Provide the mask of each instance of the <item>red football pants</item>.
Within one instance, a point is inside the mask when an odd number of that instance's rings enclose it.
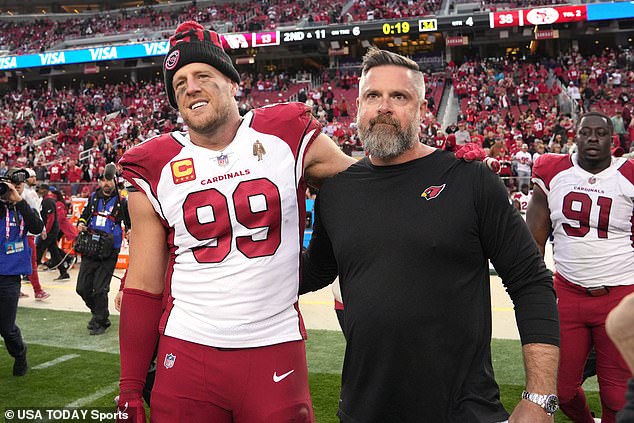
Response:
[[[157,375],[151,399],[151,421],[158,423],[191,422],[202,423],[285,423],[289,422],[304,423],[314,423],[314,418],[309,390],[304,340],[262,347],[242,349],[218,349],[161,335],[157,359]]]
[[[29,246],[31,250],[31,256],[32,272],[29,276],[29,280],[31,284],[35,294],[39,293],[42,289],[39,280],[36,249],[35,240],[35,236],[29,235],[27,237]]]
[[[591,347],[594,345],[596,352],[596,366],[602,406],[602,423],[614,423],[616,412],[624,406],[628,379],[631,375],[627,366],[616,347],[606,334],[605,321],[608,314],[625,296],[634,291],[634,285],[610,287],[609,294],[597,297],[590,296],[585,289],[566,280],[558,274],[555,274],[554,283],[557,295],[560,318],[560,361],[558,381],[558,393],[561,410],[576,423],[594,423],[581,385],[584,366]]]

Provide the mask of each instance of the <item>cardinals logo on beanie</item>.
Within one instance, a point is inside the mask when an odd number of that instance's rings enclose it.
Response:
[[[163,65],[165,88],[170,103],[174,108],[178,108],[172,83],[174,75],[181,67],[191,63],[205,63],[212,66],[232,80],[238,83],[240,82],[240,76],[232,63],[231,59],[223,49],[220,35],[214,31],[204,29],[201,25],[193,21],[187,21],[178,26],[174,34],[169,41],[170,48]]]

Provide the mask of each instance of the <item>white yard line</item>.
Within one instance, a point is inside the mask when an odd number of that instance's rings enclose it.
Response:
[[[113,393],[118,390],[119,383],[118,381],[112,383],[101,389],[87,396],[77,399],[77,400],[67,404],[63,407],[76,407],[80,408],[85,406],[108,394]],[[113,397],[113,402],[114,400],[114,395]],[[113,408],[114,406],[114,401],[113,403]]]
[[[71,354],[67,355],[61,356],[55,359],[35,366],[31,368],[33,370],[37,370],[44,369],[75,358],[80,357],[80,355],[76,354]]]

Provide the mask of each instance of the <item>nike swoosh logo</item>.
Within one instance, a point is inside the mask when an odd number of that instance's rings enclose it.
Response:
[[[274,382],[277,383],[281,381],[287,377],[292,373],[294,372],[294,369],[289,371],[288,372],[278,376],[276,372],[274,372],[273,379]]]

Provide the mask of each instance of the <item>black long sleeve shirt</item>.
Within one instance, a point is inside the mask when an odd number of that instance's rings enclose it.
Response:
[[[366,158],[323,184],[319,195],[313,237],[303,261],[300,293],[326,286],[339,274],[344,307],[347,344],[344,365],[339,413],[342,422],[493,422],[506,420],[509,416],[500,402],[491,362],[491,308],[488,258],[492,261],[514,303],[522,343],[559,344],[558,316],[552,278],[522,218],[510,204],[506,190],[499,178],[481,164],[457,161],[451,153],[437,151],[431,155],[399,165],[375,167]]]

